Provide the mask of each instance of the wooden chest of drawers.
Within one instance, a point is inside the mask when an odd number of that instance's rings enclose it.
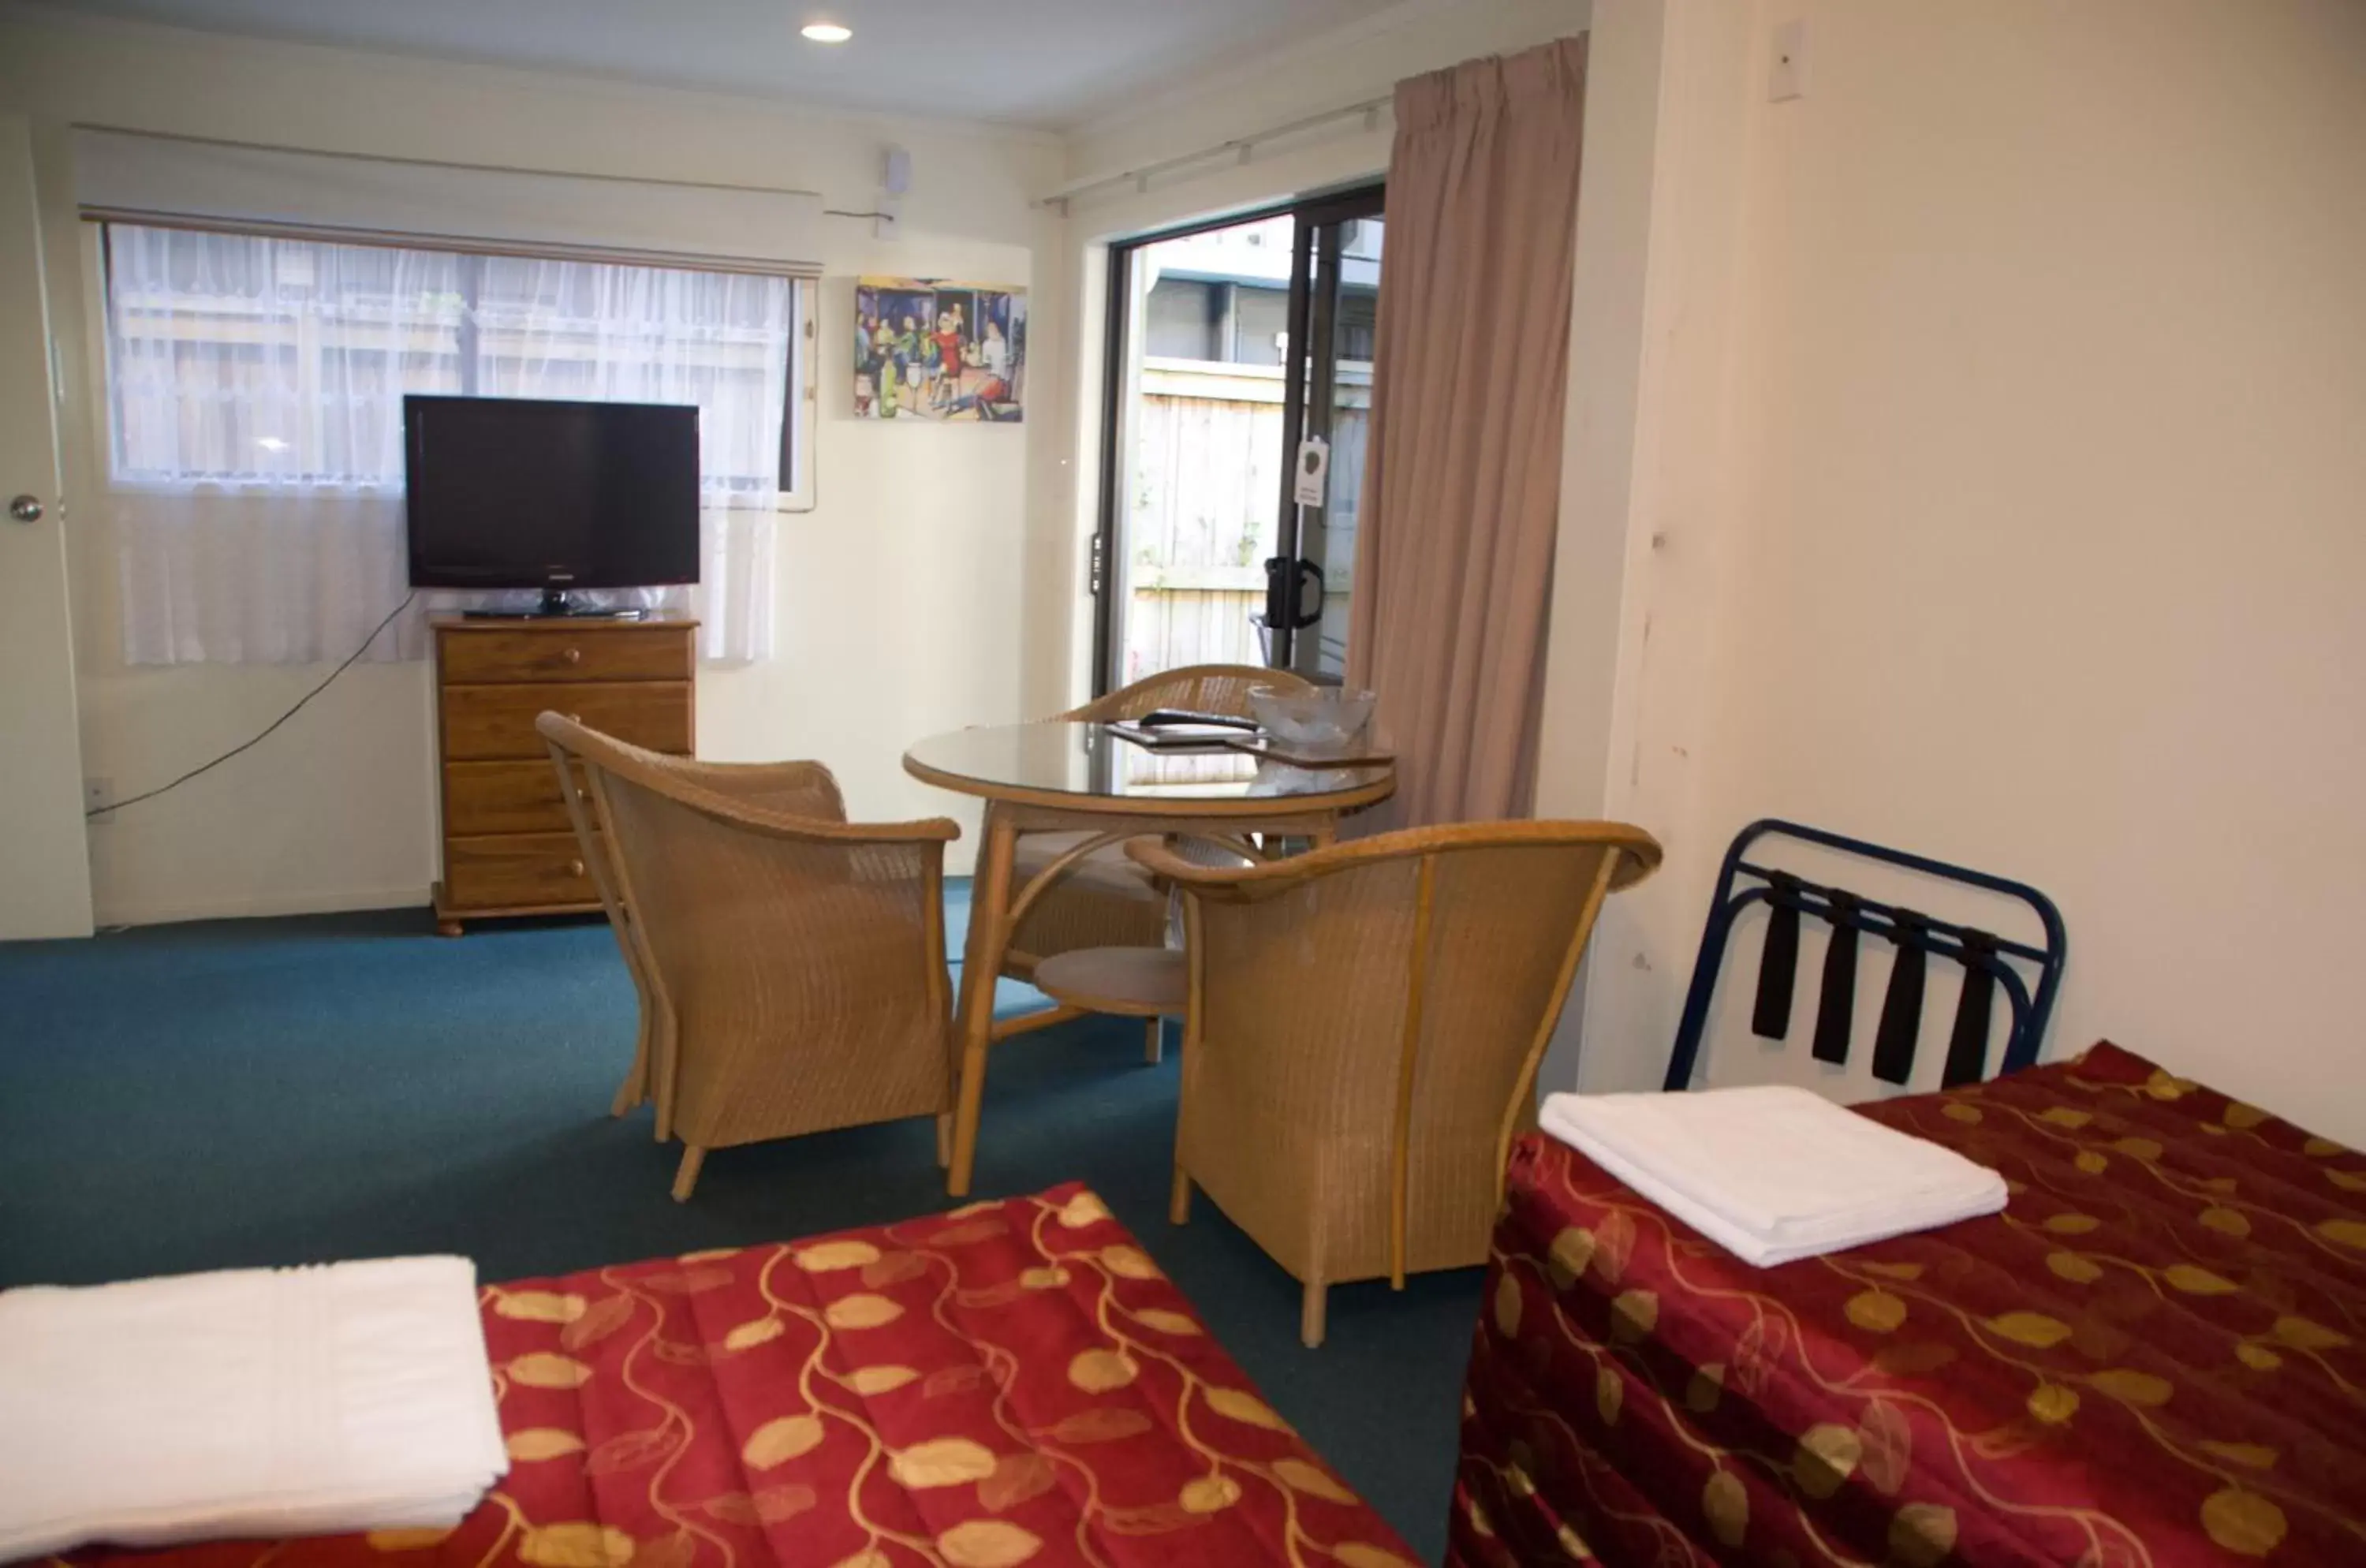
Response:
[[[625,741],[661,752],[689,756],[694,750],[695,624],[690,621],[495,620],[438,618],[433,622],[437,671],[437,719],[442,810],[442,876],[433,895],[440,931],[457,936],[468,919],[599,909],[599,901],[568,818],[558,775],[534,722],[540,712],[555,710]]]

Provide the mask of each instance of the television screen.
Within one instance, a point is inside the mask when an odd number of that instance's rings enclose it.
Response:
[[[411,395],[404,402],[410,580],[412,587],[596,589],[691,583],[698,581],[699,420],[696,407]]]

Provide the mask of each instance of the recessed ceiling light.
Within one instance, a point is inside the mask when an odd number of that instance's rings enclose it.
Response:
[[[816,22],[801,28],[802,36],[811,41],[828,44],[843,43],[851,38],[851,29],[844,25],[829,22]]]

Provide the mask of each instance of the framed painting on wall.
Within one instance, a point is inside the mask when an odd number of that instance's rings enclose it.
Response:
[[[939,279],[864,276],[856,280],[854,410],[858,418],[1017,423],[1023,419],[1027,292],[1023,288],[961,283]]]

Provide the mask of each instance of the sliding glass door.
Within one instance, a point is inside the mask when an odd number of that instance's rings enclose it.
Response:
[[[1374,187],[1112,247],[1100,529],[1093,544],[1100,691],[1195,662],[1266,663],[1335,682],[1343,675],[1380,265],[1380,189]]]
[[[1280,497],[1279,548],[1268,563],[1268,599],[1262,617],[1268,662],[1330,684],[1343,679],[1370,397],[1382,239],[1381,193],[1375,188],[1308,209],[1300,215],[1291,295],[1293,344],[1302,345],[1287,365],[1284,441],[1294,459]]]

